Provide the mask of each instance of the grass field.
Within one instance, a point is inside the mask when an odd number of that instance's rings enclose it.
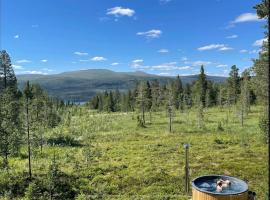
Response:
[[[83,107],[74,108],[70,109],[71,117],[66,116],[59,126],[46,132],[46,138],[51,139],[63,136],[74,138],[77,144],[61,146],[45,146],[42,156],[36,149],[33,161],[33,172],[34,176],[45,174],[55,151],[56,158],[61,170],[66,173],[77,177],[76,182],[78,193],[93,194],[98,199],[189,199],[185,196],[184,187],[184,151],[183,144],[190,143],[190,179],[203,175],[212,174],[221,174],[234,176],[247,181],[251,190],[256,192],[258,199],[265,199],[268,183],[268,155],[267,147],[259,131],[258,124],[261,107],[251,107],[251,111],[245,119],[243,128],[234,112],[231,112],[227,117],[228,109],[208,108],[204,115],[204,128],[199,129],[197,125],[196,112],[182,113],[178,111],[174,113],[173,132],[169,133],[166,112],[152,113],[151,124],[148,112],[146,116],[147,123],[145,128],[137,128],[136,113],[116,113],[108,114],[91,111]],[[11,168],[19,172],[27,172],[27,164],[26,149],[22,149],[22,155],[18,158],[12,158],[10,162]],[[86,195],[80,194],[77,199],[88,199]],[[218,130],[219,121],[224,130]]]

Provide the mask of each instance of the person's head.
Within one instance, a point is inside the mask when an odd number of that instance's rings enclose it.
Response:
[[[218,181],[217,183],[217,187],[218,186],[222,187],[222,181]]]

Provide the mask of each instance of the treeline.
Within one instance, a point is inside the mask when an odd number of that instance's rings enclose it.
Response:
[[[100,92],[91,98],[87,105],[96,110],[101,111],[113,112],[124,111],[124,112],[135,111],[140,92],[143,93],[148,102],[147,106],[149,110],[156,111],[163,107],[166,103],[166,97],[169,91],[173,97],[173,104],[175,109],[180,110],[184,109],[184,107],[190,107],[194,106],[197,98],[201,98],[204,107],[209,107],[217,105],[223,106],[224,105],[229,105],[236,104],[241,97],[241,88],[246,90],[250,103],[252,104],[256,102],[256,97],[253,85],[251,73],[250,69],[245,70],[240,77],[239,70],[234,64],[231,69],[230,75],[226,83],[216,83],[206,79],[203,66],[201,66],[201,72],[197,81],[190,84],[182,84],[181,78],[178,75],[175,80],[167,83],[166,85],[162,84],[156,80],[150,82],[150,81],[139,82],[133,90],[128,90],[128,92],[121,92],[117,90]]]
[[[250,70],[246,70],[239,76],[239,70],[235,65],[231,67],[231,71],[226,83],[215,83],[206,79],[206,76],[204,72],[204,68],[202,65],[197,81],[195,81],[191,84],[182,84],[180,76],[177,76],[175,80],[170,82],[167,84],[160,84],[157,80],[151,81],[139,82],[134,89],[127,92],[121,93],[117,90],[113,91],[105,91],[101,93],[97,93],[88,103],[91,109],[95,109],[99,111],[114,112],[122,111],[127,112],[134,111],[141,108],[145,111],[153,112],[162,110],[167,106],[169,98],[174,109],[182,111],[194,107],[201,106],[204,108],[215,106],[226,106],[235,105],[239,102],[244,104],[245,109],[248,109],[250,105],[256,103],[256,96],[254,90],[252,79],[253,79],[250,74]]]
[[[41,154],[44,142],[45,144],[44,135],[45,130],[57,126],[61,119],[59,113],[60,108],[64,107],[64,102],[53,98],[49,97],[47,93],[38,85],[27,82],[23,91],[18,90],[16,77],[13,70],[10,58],[7,52],[4,50],[0,52],[0,102],[1,100],[0,109],[0,153],[3,161],[1,168],[7,171],[9,170],[9,156],[17,156],[20,154],[20,150],[23,145],[27,145],[28,169],[29,179],[32,179],[32,171],[31,166],[33,154],[35,152],[39,149]]]

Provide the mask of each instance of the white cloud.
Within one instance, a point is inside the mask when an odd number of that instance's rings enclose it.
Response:
[[[238,35],[235,34],[233,35],[228,36],[225,38],[229,39],[233,39],[238,38]]]
[[[113,66],[115,66],[121,64],[117,62],[115,62],[110,64]]]
[[[24,59],[16,61],[16,63],[30,63],[32,61],[29,60]]]
[[[133,60],[131,64],[131,67],[133,68],[140,69],[144,69],[149,67],[147,66],[143,66],[143,59],[135,59],[137,60]]]
[[[160,76],[172,76],[172,74],[167,72],[163,72],[161,73],[157,74]]]
[[[261,51],[259,50],[252,50],[247,53],[251,54],[257,54]]]
[[[258,21],[262,21],[262,19],[259,19],[259,18],[256,13],[244,13],[235,18],[235,20],[230,23],[238,23],[247,22]]]
[[[90,59],[93,61],[103,61],[107,60],[107,59],[101,56],[97,56]]]
[[[82,56],[87,56],[89,54],[85,52],[74,52],[75,55]]]
[[[79,62],[89,62],[91,60],[87,59],[89,60],[85,59],[80,59]]]
[[[227,46],[224,44],[211,44],[209,45],[203,46],[198,48],[197,50],[202,51],[211,50],[216,49],[221,51],[230,50],[233,48]]]
[[[55,70],[47,68],[43,68],[42,70],[44,71],[51,72],[55,71]]]
[[[147,38],[159,38],[161,36],[162,32],[161,30],[154,29],[144,32],[138,32],[137,35],[144,36]]]
[[[43,59],[42,58],[41,62],[45,63],[49,61],[45,59]]]
[[[143,60],[141,59],[136,59],[138,60],[133,60],[131,66],[133,68],[143,70],[151,70],[166,71],[181,70],[185,70],[194,69],[190,66],[179,66],[178,67],[177,62],[170,62],[157,65],[150,66],[146,65],[143,64]]]
[[[177,62],[170,62],[168,63],[161,64],[159,65],[151,66],[150,68],[154,70],[166,71],[177,70],[188,70],[193,68],[190,66],[177,66]]]
[[[115,7],[108,9],[107,10],[107,15],[114,15],[116,17],[122,16],[126,16],[130,17],[134,15],[135,13],[135,11],[129,8],[125,8],[118,6],[120,7]]]
[[[143,61],[143,59],[135,59],[137,60],[133,60],[132,63],[142,63]]]
[[[217,68],[228,67],[228,65],[226,64],[220,64],[216,66]]]
[[[14,39],[18,39],[19,37],[19,35],[15,35],[14,38]]]
[[[14,65],[13,63],[12,67],[17,70],[25,69],[23,67],[19,65]]]
[[[33,71],[25,71],[22,73],[31,74],[36,74],[45,75],[49,74],[45,72],[32,70]]]
[[[264,39],[256,40],[253,44],[253,46],[262,46],[264,41],[265,42],[268,40],[266,38],[262,38]]]
[[[33,28],[38,28],[40,26],[36,24],[34,24],[30,26]]]
[[[162,4],[166,4],[172,1],[173,0],[160,0],[161,5]]]
[[[192,69],[192,67],[190,66],[184,66],[182,67],[178,67],[178,70],[185,70]]]
[[[199,51],[211,50],[214,49],[219,49],[223,47],[225,47],[225,45],[223,44],[211,44],[209,45],[203,46],[198,48]]]
[[[223,47],[217,50],[222,51],[232,50],[234,48],[228,47]]]
[[[241,52],[239,53],[247,53],[249,51],[245,49],[243,49],[239,51]]]
[[[181,60],[183,61],[187,61],[189,59],[186,57],[182,57]]]
[[[195,66],[208,65],[213,63],[209,61],[192,61],[194,62],[188,61],[183,62],[186,64],[190,64],[190,65]]]
[[[168,53],[170,51],[167,49],[161,49],[157,52],[162,53]]]

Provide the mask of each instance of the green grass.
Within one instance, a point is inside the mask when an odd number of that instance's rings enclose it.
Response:
[[[152,120],[150,125],[148,112],[146,117],[147,121],[147,128],[137,128],[136,113],[124,113],[100,114],[83,108],[71,109],[72,116],[70,126],[65,120],[56,128],[45,133],[47,138],[55,137],[59,135],[67,135],[79,141],[83,146],[73,147],[69,146],[57,147],[45,146],[43,156],[37,153],[33,163],[33,172],[35,177],[46,172],[55,151],[57,160],[60,165],[61,170],[73,176],[78,177],[76,184],[78,193],[84,193],[100,195],[100,199],[188,199],[184,192],[184,153],[183,144],[190,143],[190,174],[191,180],[198,176],[210,174],[221,174],[233,176],[248,181],[250,190],[256,191],[259,199],[263,199],[267,191],[268,182],[267,147],[259,131],[258,123],[261,107],[251,107],[249,115],[245,118],[243,128],[239,120],[232,111],[226,124],[226,116],[227,110],[216,108],[207,109],[205,115],[204,128],[197,128],[196,112],[182,113],[178,111],[174,113],[173,132],[168,132],[168,120],[165,112],[152,113]],[[12,158],[10,162],[12,168],[19,172],[27,171],[27,158],[23,156],[19,158]],[[85,151],[91,151],[91,161],[86,162]],[[222,123],[223,131],[217,131],[218,122]],[[22,148],[22,154],[26,154],[26,148]],[[80,199],[87,199],[84,195],[80,195]]]

